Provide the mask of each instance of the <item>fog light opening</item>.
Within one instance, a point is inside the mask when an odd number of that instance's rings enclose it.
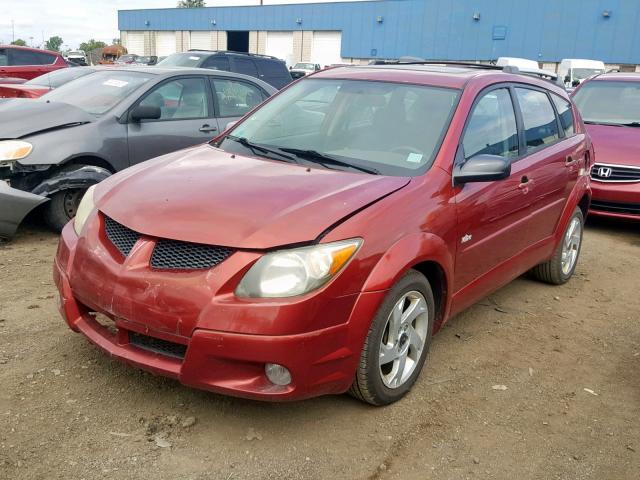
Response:
[[[265,366],[265,373],[267,377],[273,384],[281,386],[285,386],[291,384],[291,375],[288,369],[282,365],[271,363],[266,363]]]

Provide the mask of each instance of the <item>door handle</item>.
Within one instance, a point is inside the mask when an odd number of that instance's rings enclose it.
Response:
[[[565,162],[568,165],[570,165],[574,163],[575,161],[573,157],[569,155],[569,156],[566,157]]]
[[[209,124],[205,124],[198,130],[201,132],[206,133],[210,132],[214,132],[218,130],[217,127],[208,125]]]
[[[534,186],[533,185],[533,181],[531,180],[525,175],[526,176],[522,176],[520,180],[520,184],[518,185],[518,189],[519,189],[524,193],[522,194],[527,194],[529,191],[530,187]]]

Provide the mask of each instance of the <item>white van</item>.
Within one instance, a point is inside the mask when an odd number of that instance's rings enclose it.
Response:
[[[605,64],[601,61],[582,59],[563,59],[558,68],[558,77],[564,83],[567,88],[574,88],[585,79],[593,75],[603,73],[605,72]]]

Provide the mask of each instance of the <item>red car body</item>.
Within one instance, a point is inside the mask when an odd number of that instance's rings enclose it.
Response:
[[[432,166],[423,176],[397,177],[314,168],[229,153],[208,145],[177,152],[128,169],[97,185],[94,197],[96,205],[79,237],[70,222],[63,230],[55,261],[54,277],[60,293],[60,310],[68,325],[110,355],[145,370],[179,380],[183,384],[222,393],[262,400],[290,400],[345,392],[353,382],[363,344],[373,318],[390,288],[412,267],[428,277],[438,300],[434,332],[455,314],[552,256],[577,205],[586,213],[590,196],[588,171],[592,155],[589,139],[575,111],[576,133],[513,163],[511,176],[503,181],[452,185],[453,164],[469,112],[478,94],[496,84],[520,84],[549,90],[565,99],[567,93],[543,80],[506,73],[473,69],[453,72],[414,69],[336,68],[306,77],[411,83],[461,89],[460,99]],[[340,274],[316,291],[291,298],[242,299],[233,293],[244,274],[266,252],[285,246],[325,243],[357,237],[365,242]],[[149,261],[160,239],[232,247],[234,253],[212,270],[170,271],[152,269]],[[126,259],[106,237],[106,222],[113,220],[140,235]],[[292,383],[282,386],[271,383],[264,374],[267,361],[284,365],[291,371]],[[116,330],[96,320],[95,311],[114,321]],[[525,176],[536,179],[531,188],[521,185]],[[479,239],[464,244],[466,235]]]
[[[629,220],[640,220],[640,128],[636,126],[619,126],[600,124],[587,124],[586,128],[592,139],[595,151],[597,155],[597,161],[591,171],[592,187],[593,195],[590,213],[596,216],[615,218]],[[640,106],[640,74],[619,74],[615,73],[598,75],[584,82],[574,91],[573,96],[579,95],[580,91],[592,82],[618,82],[637,86],[637,105]],[[611,99],[612,103],[616,101],[615,97]]]
[[[0,98],[38,98],[51,90],[49,87],[20,84],[0,84]]]
[[[50,51],[12,45],[0,45],[0,78],[5,77],[11,77],[19,79],[29,80],[52,71],[63,68],[68,68],[68,65],[60,53]]]

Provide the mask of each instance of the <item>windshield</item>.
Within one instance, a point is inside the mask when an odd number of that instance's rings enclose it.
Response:
[[[340,168],[377,171],[385,175],[407,176],[420,174],[434,157],[458,99],[459,91],[454,89],[394,83],[366,81],[309,79],[301,82],[286,90],[260,108],[236,128],[219,144],[222,149],[246,154],[251,152],[246,143],[295,154],[299,163],[310,162],[330,166],[320,156],[330,157],[332,168],[337,168],[336,162],[347,163]]]
[[[169,67],[175,66],[188,67],[196,67],[200,61],[206,54],[194,52],[187,52],[185,53],[179,53],[173,54],[168,56],[157,64],[158,66]]]
[[[640,82],[610,81],[602,81],[598,80],[586,82],[576,93],[573,98],[585,122],[590,123],[622,124],[629,124],[640,122]]]
[[[313,70],[314,68],[314,64],[310,63],[298,63],[293,67],[296,69],[300,69]]]
[[[77,79],[45,94],[37,101],[55,101],[69,104],[79,108],[90,114],[101,115],[107,112],[140,86],[148,81],[153,75],[139,72],[115,71],[99,72]]]
[[[57,88],[66,83],[94,72],[92,69],[80,67],[75,67],[73,68],[66,68],[57,70],[40,76],[26,82],[24,85],[41,86],[53,88]]]
[[[582,80],[587,78],[593,75],[598,74],[604,73],[603,69],[583,68],[572,68],[572,80]]]

